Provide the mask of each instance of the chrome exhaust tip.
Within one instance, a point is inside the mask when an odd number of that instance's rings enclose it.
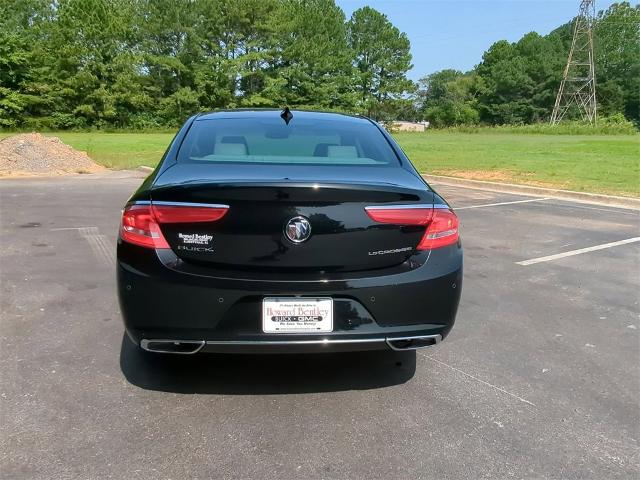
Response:
[[[436,335],[418,336],[406,337],[386,338],[386,343],[392,350],[399,351],[406,351],[433,346],[439,343],[442,339],[442,335],[438,334]]]
[[[157,353],[187,354],[194,354],[200,351],[205,345],[205,340],[178,340],[156,339],[143,339],[140,343],[141,348],[146,351]]]

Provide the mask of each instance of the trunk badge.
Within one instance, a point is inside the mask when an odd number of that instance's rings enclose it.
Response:
[[[301,243],[305,241],[310,237],[311,231],[311,227],[310,223],[306,217],[298,216],[290,219],[287,223],[285,227],[284,232],[286,236],[291,242],[296,243]]]

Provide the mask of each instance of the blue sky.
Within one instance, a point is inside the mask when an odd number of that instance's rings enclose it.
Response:
[[[337,4],[344,10],[348,19],[356,8],[368,5],[387,15],[394,25],[407,34],[411,42],[414,68],[408,76],[415,80],[425,75],[444,68],[452,68],[467,71],[480,62],[483,52],[493,43],[501,39],[516,41],[525,33],[533,31],[545,34],[573,18],[578,12],[579,0],[355,0],[337,0]],[[612,4],[614,0],[596,0],[596,9],[603,10]]]

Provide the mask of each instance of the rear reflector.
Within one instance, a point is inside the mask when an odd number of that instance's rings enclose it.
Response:
[[[447,208],[436,208],[408,205],[407,206],[389,207],[366,207],[365,211],[370,218],[379,223],[407,226],[413,225],[426,226],[425,234],[416,248],[418,250],[429,250],[443,247],[457,243],[459,236],[458,228],[459,220],[453,211]]]
[[[151,204],[151,205],[134,205],[125,208],[122,215],[121,236],[122,240],[130,243],[149,248],[164,249],[171,248],[160,230],[160,224],[177,223],[188,223],[213,222],[222,218],[228,212],[228,206],[219,205],[209,206]]]

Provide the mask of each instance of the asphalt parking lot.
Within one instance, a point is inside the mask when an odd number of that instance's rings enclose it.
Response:
[[[458,209],[466,257],[464,289],[456,326],[448,339],[435,349],[418,351],[417,355],[365,353],[330,356],[215,356],[148,358],[125,341],[115,291],[114,264],[116,234],[121,206],[142,179],[136,173],[112,172],[108,174],[46,179],[0,180],[1,374],[1,477],[6,478],[341,478],[639,478],[640,242],[619,242],[640,237],[640,215],[635,211],[455,187],[435,186]]]

